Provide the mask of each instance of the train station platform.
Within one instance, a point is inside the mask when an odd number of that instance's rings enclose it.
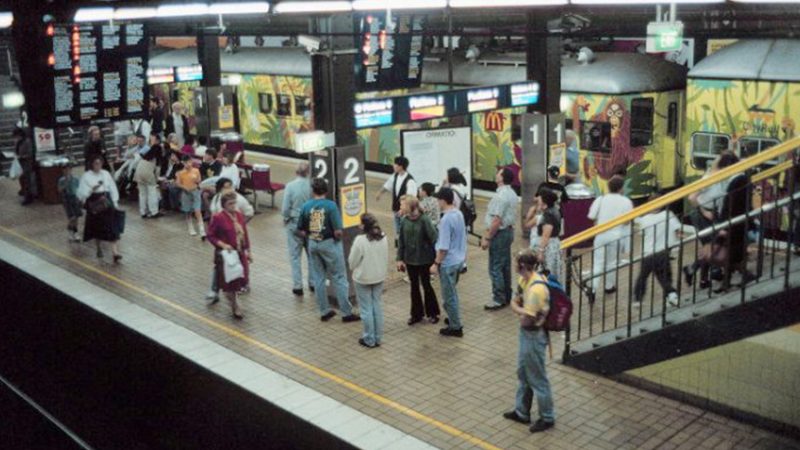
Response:
[[[0,236],[3,260],[34,258],[91,284],[127,305],[106,310],[111,316],[132,306],[172,323],[176,334],[190,333],[234,353],[237,358],[214,365],[215,370],[235,372],[250,371],[253,383],[281,379],[314,392],[305,404],[311,421],[320,421],[334,402],[377,423],[349,442],[363,448],[409,448],[428,445],[440,448],[524,449],[715,448],[800,448],[798,442],[756,427],[561,364],[556,358],[548,361],[548,373],[553,389],[557,418],[555,429],[532,436],[525,427],[502,418],[502,413],[512,408],[516,386],[517,320],[509,309],[487,313],[482,307],[491,298],[486,255],[472,240],[468,253],[468,271],[458,284],[465,334],[463,340],[439,336],[438,325],[422,324],[408,327],[409,289],[397,272],[392,274],[383,297],[386,323],[384,341],[378,350],[359,347],[360,323],[320,322],[314,298],[293,296],[281,217],[277,210],[265,208],[248,223],[255,258],[251,270],[251,293],[242,298],[244,321],[234,322],[224,301],[209,308],[204,301],[212,258],[211,246],[187,235],[183,215],[171,214],[157,220],[140,220],[136,203],[122,202],[129,215],[121,246],[124,258],[119,266],[96,258],[93,244],[74,244],[67,241],[66,222],[60,205],[19,206],[16,183],[0,179]],[[393,233],[388,201],[374,203],[374,194],[367,194],[368,209],[378,217],[387,233]],[[269,158],[274,182],[287,182],[292,176],[294,163]],[[392,441],[357,440],[381,426],[391,427]],[[561,355],[563,336],[553,336],[554,355]],[[376,193],[382,181],[370,177],[367,192]],[[476,200],[480,217],[486,209],[486,200]],[[275,373],[259,379],[261,368]],[[514,248],[527,245],[516,235]],[[402,440],[413,445],[396,447]]]

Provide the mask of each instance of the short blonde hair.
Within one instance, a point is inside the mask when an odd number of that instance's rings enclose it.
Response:
[[[419,201],[417,197],[409,194],[401,197],[401,201],[406,203],[409,212],[419,211]]]

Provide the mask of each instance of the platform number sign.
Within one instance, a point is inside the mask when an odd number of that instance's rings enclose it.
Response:
[[[323,150],[318,152],[310,153],[309,159],[309,163],[311,167],[311,174],[312,178],[320,178],[325,179],[328,185],[328,193],[327,197],[330,199],[334,199],[335,187],[334,181],[335,181],[334,175],[333,154],[331,150]]]
[[[366,190],[364,164],[364,147],[359,145],[354,146],[336,147],[336,172],[338,184],[337,194],[344,229],[358,226],[360,222],[360,216],[366,212]]]

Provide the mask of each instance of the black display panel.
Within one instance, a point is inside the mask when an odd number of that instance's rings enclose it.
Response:
[[[359,50],[359,55],[356,59],[356,81],[358,91],[369,91],[419,87],[422,79],[424,17],[407,14],[370,13],[357,18],[360,32],[357,38],[356,46]]]
[[[146,77],[148,58],[148,43],[143,24],[76,24],[72,25],[48,25],[47,34],[52,37],[52,53],[48,62],[52,75],[52,126],[70,126],[140,117],[144,114],[145,102],[148,92]]]

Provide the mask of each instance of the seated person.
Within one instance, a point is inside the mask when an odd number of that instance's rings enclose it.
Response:
[[[216,182],[216,193],[210,203],[210,211],[212,215],[222,211],[221,200],[223,195],[229,192],[235,192],[233,185],[231,180],[223,177]],[[247,219],[251,218],[254,214],[254,208],[245,197],[238,193],[236,193],[237,197],[236,206],[238,210],[244,214]]]
[[[222,169],[222,163],[217,160],[217,151],[212,148],[206,150],[203,155],[200,167],[201,176],[203,180],[213,177],[219,176]]]
[[[189,135],[180,151],[181,154],[193,157],[195,156],[196,148],[197,144],[195,139],[193,135]]]
[[[163,204],[161,209],[165,210],[170,209],[178,211],[180,208],[180,201],[182,190],[175,182],[177,173],[183,169],[183,165],[180,161],[178,153],[172,152],[171,151],[167,165],[161,166],[159,181],[159,185],[161,190],[161,196]]]

